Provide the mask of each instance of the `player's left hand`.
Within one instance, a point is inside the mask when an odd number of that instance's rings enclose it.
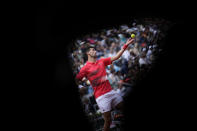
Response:
[[[128,45],[132,43],[134,43],[134,39],[133,38],[129,38],[126,43]]]

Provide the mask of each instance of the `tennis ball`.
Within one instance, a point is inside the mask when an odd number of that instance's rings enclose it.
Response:
[[[135,34],[131,34],[131,38],[135,38]]]

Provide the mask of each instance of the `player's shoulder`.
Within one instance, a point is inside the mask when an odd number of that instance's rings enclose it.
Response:
[[[102,61],[109,58],[111,57],[102,57],[98,60]]]
[[[98,58],[97,63],[103,62],[105,58],[103,57],[99,59]]]

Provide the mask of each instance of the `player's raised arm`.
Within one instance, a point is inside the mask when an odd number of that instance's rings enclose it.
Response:
[[[111,57],[111,60],[112,62],[120,58],[123,53],[130,44],[133,43],[134,39],[130,38],[129,38],[126,43],[122,48],[116,55]]]

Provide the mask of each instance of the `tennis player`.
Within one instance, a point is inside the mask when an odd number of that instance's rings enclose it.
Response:
[[[98,106],[100,110],[104,117],[104,131],[108,131],[110,130],[111,118],[111,112],[114,108],[115,109],[123,110],[123,98],[117,93],[113,90],[108,80],[107,79],[106,67],[111,64],[112,64],[112,62],[120,58],[129,45],[134,43],[134,39],[131,38],[130,37],[121,49],[115,56],[106,58],[102,58],[98,60],[95,58],[97,58],[96,51],[94,47],[89,47],[86,52],[88,59],[86,63],[81,69],[78,74],[77,73],[76,80],[77,82],[82,81],[83,78],[85,77],[89,80],[91,85],[92,85],[94,92],[94,96],[96,100]]]

